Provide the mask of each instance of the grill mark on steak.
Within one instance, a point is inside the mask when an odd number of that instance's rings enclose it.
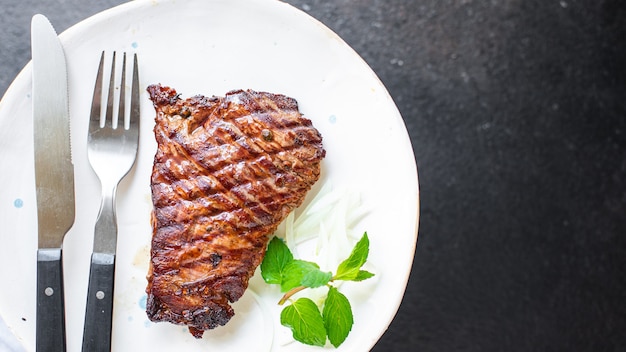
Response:
[[[173,88],[152,85],[147,88],[156,111],[154,131],[157,145],[151,180],[153,208],[152,223],[151,263],[148,275],[147,315],[151,321],[167,321],[188,326],[193,336],[200,338],[205,331],[227,323],[235,313],[230,305],[242,296],[252,275],[264,256],[268,237],[289,212],[301,204],[307,192],[319,178],[321,161],[325,155],[321,136],[308,119],[301,116],[295,100],[284,95],[242,90],[231,91],[223,97],[197,96],[182,100]]]

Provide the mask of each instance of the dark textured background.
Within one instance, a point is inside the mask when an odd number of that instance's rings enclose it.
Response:
[[[289,0],[290,3],[314,16],[339,34],[370,64],[389,90],[404,117],[412,142],[419,171],[422,209],[418,243],[412,274],[399,313],[373,351],[626,351],[626,1],[611,0],[332,0]],[[17,73],[30,59],[29,19],[36,11],[46,14],[59,31],[122,1],[68,0],[51,2],[0,0],[0,93],[4,92]]]

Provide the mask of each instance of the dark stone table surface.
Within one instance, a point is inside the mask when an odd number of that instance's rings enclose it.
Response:
[[[334,30],[367,61],[387,87],[402,114],[413,145],[420,181],[421,214],[419,237],[412,272],[403,301],[395,319],[373,351],[626,351],[626,1],[610,0],[288,0]],[[123,0],[0,0],[0,95],[30,58],[29,20],[34,13],[45,13],[60,31]]]

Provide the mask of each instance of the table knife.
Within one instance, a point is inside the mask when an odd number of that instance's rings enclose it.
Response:
[[[44,15],[36,15],[32,18],[31,27],[32,63],[32,90],[34,133],[34,150],[38,235],[37,268],[36,350],[40,352],[49,351],[66,351],[62,250],[63,238],[74,222],[75,216],[74,187],[74,170],[71,158],[70,145],[70,131],[67,78],[67,71],[64,52],[55,30]]]

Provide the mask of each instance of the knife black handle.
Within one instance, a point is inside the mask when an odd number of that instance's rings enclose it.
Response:
[[[91,259],[85,320],[84,327],[82,352],[109,352],[111,349],[111,340],[114,286],[115,258],[114,254],[93,253]]]
[[[66,351],[65,318],[63,280],[62,251],[60,249],[39,249],[37,252],[37,303],[36,326],[36,352],[53,352]]]

